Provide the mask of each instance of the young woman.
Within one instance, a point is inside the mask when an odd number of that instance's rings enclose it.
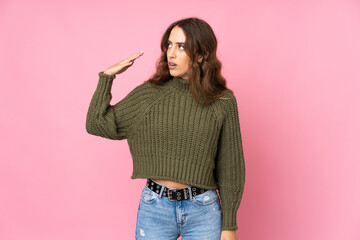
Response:
[[[226,87],[226,82],[221,73],[221,62],[216,58],[217,41],[212,29],[205,21],[197,18],[186,18],[172,23],[164,33],[161,42],[161,56],[157,63],[157,68],[153,76],[136,87],[124,98],[114,105],[110,105],[112,83],[116,76],[132,66],[135,60],[142,56],[143,52],[137,53],[99,73],[99,81],[88,110],[86,125],[87,132],[94,135],[116,140],[127,139],[133,159],[133,170],[132,179],[139,178],[147,179],[140,198],[136,226],[136,239],[171,240],[182,236],[182,240],[200,240],[237,239],[236,232],[238,228],[236,221],[236,214],[241,201],[245,182],[245,167],[236,97],[231,90]]]

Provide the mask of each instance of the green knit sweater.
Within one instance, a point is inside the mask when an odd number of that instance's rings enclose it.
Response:
[[[236,217],[243,193],[245,181],[245,166],[236,97],[229,90],[219,99],[207,106],[202,106],[195,101],[189,89],[189,81],[180,77],[174,77],[163,84],[155,87],[146,81],[137,86],[120,101],[114,105],[109,104],[112,98],[111,89],[115,76],[109,75],[99,72],[99,80],[88,110],[86,122],[86,129],[89,134],[115,140],[127,139],[133,161],[133,170],[132,179],[142,178],[165,179],[203,188],[210,189],[219,189],[220,200],[223,214],[222,230],[238,230]]]

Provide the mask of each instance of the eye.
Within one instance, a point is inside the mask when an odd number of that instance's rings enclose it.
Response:
[[[178,46],[183,48],[182,50],[184,50],[184,46],[185,45],[182,45]]]

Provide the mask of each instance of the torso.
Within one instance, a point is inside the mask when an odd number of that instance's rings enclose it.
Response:
[[[180,189],[185,188],[191,186],[189,185],[183,184],[181,183],[168,180],[158,179],[152,179],[155,181],[166,186],[171,188]]]

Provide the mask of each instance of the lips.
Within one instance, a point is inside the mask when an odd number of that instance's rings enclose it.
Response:
[[[173,62],[169,61],[169,65],[172,66],[176,66],[178,65]]]

